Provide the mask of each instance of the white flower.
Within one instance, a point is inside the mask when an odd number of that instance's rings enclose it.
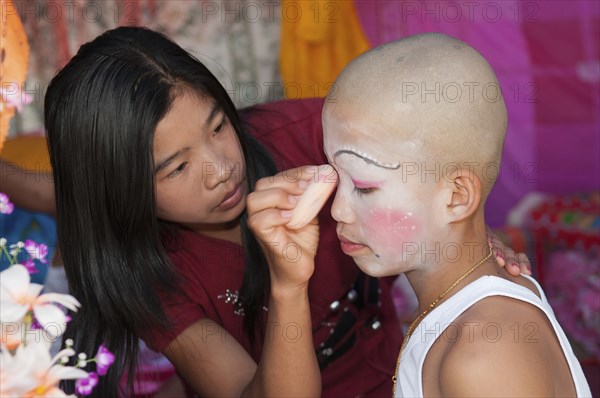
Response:
[[[35,357],[24,354],[24,346],[20,346],[16,351],[14,357],[5,346],[2,346],[0,353],[0,396],[5,397],[21,397],[36,386],[36,379],[30,370],[35,362]]]
[[[43,285],[31,283],[29,273],[24,265],[16,264],[0,272],[0,319],[2,323],[21,322],[28,312],[33,311],[36,320],[53,339],[63,333],[66,325],[66,317],[64,311],[53,303],[59,304],[73,311],[77,311],[80,304],[74,297],[65,294],[49,293],[40,295]]]
[[[5,397],[68,397],[65,393],[58,388],[58,383],[62,380],[85,378],[89,376],[86,371],[72,367],[68,367],[55,363],[62,358],[72,356],[76,353],[71,349],[62,350],[54,358],[50,358],[49,345],[43,341],[31,341],[18,347],[13,355],[3,346],[0,355],[0,396]]]
[[[23,336],[27,333],[27,326],[25,322],[13,322],[7,323],[3,322],[0,323],[1,331],[1,341],[5,348],[9,350],[14,350],[17,346],[23,342],[22,340]]]

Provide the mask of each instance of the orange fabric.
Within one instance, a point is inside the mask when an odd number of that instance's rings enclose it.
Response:
[[[370,46],[361,26],[353,1],[343,0],[297,1],[285,0],[282,2],[280,68],[284,84],[284,96],[289,99],[319,97],[325,96],[337,76],[350,61],[367,50]]]
[[[27,73],[29,58],[29,46],[25,32],[17,10],[11,0],[0,0],[0,8],[3,12],[0,21],[0,88],[6,92],[14,92],[21,89]],[[4,96],[0,96],[0,151],[8,133],[10,120],[15,112],[15,107],[9,107],[4,101]]]
[[[6,141],[0,153],[0,157],[4,160],[13,163],[23,169],[36,172],[52,172],[46,139],[44,136],[37,136],[25,135],[6,140]]]

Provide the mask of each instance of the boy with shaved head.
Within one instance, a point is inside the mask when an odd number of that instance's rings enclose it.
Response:
[[[585,377],[539,285],[529,276],[512,277],[503,269],[496,266],[488,244],[484,216],[484,204],[497,176],[507,124],[507,114],[496,77],[486,60],[476,51],[463,42],[441,34],[425,34],[409,37],[371,50],[353,61],[340,75],[326,101],[323,113],[324,141],[327,157],[339,174],[339,183],[332,210],[342,248],[365,273],[378,277],[405,273],[416,293],[419,303],[418,315],[409,327],[398,359],[394,395],[400,396],[591,396]]]

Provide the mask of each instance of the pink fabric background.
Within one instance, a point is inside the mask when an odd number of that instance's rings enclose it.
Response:
[[[447,33],[468,42],[488,59],[498,76],[509,112],[509,125],[500,177],[488,201],[486,217],[491,226],[504,225],[508,210],[529,191],[561,193],[596,190],[600,188],[600,97],[599,89],[600,69],[600,1],[484,1],[462,2],[441,0],[431,1],[379,1],[355,0],[367,36],[374,46],[412,34],[431,31]]]

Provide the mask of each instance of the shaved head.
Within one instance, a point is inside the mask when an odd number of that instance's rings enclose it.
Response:
[[[498,170],[507,124],[506,108],[496,76],[484,57],[464,42],[442,34],[429,33],[408,37],[373,49],[360,56],[347,66],[337,79],[326,101],[323,113],[323,122],[326,140],[341,140],[346,147],[354,145],[360,151],[362,143],[368,143],[374,157],[389,165],[404,161],[406,153],[416,155],[413,159],[429,163],[478,163],[475,172],[482,180],[484,196],[488,194],[495,178],[481,178],[481,170],[485,165],[494,164]]]

